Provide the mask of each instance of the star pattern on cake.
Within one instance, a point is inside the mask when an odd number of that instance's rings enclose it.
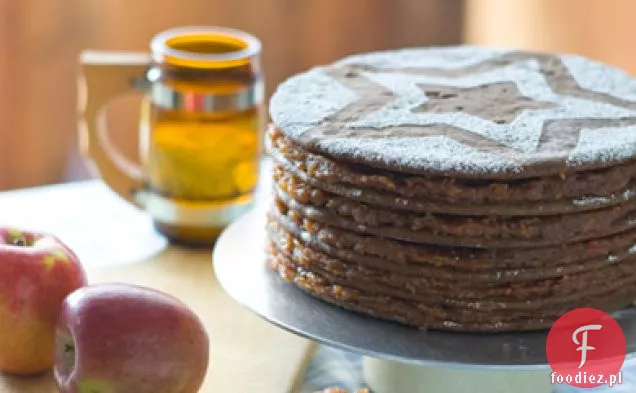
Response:
[[[636,120],[636,103],[630,102],[617,104],[616,100],[609,100],[601,94],[591,97],[575,93],[555,91],[548,75],[543,72],[540,62],[533,58],[498,65],[493,68],[481,69],[477,72],[459,76],[457,70],[451,70],[448,77],[437,71],[431,76],[424,70],[371,70],[352,71],[346,68],[336,68],[329,70],[329,75],[341,84],[358,93],[359,99],[329,117],[320,125],[311,128],[305,133],[304,138],[356,138],[361,139],[395,137],[399,135],[410,137],[448,137],[485,152],[505,155],[520,161],[550,154],[556,149],[560,151],[575,148],[580,130],[567,127],[576,119],[605,119],[607,126],[619,126],[630,119]],[[505,96],[508,114],[502,114],[503,106],[493,110],[499,113],[499,118],[492,119],[484,113],[476,115],[465,110],[456,110],[452,112],[422,111],[430,105],[431,100],[420,86],[444,86],[457,92],[475,92],[483,86],[497,87],[503,84],[515,86],[518,95],[512,90]],[[517,107],[520,96],[536,104]]]
[[[558,94],[550,87],[540,69],[540,64],[533,60],[528,60],[521,63],[515,63],[478,73],[454,77],[434,76],[415,74],[379,72],[363,72],[358,75],[360,79],[379,86],[391,94],[375,95],[382,104],[379,108],[365,113],[357,110],[359,118],[351,124],[351,128],[364,129],[366,133],[382,135],[385,130],[395,130],[395,127],[407,126],[424,128],[439,125],[446,125],[481,137],[481,142],[476,145],[481,146],[489,140],[493,143],[502,144],[517,151],[516,155],[536,153],[541,144],[541,139],[544,135],[544,128],[547,121],[587,118],[617,119],[631,117],[636,117],[636,109],[623,108],[604,102]],[[498,83],[514,83],[521,94],[532,100],[551,104],[541,108],[525,109],[518,112],[509,123],[499,124],[482,115],[476,116],[465,111],[456,111],[448,113],[414,112],[413,109],[428,104],[430,100],[419,86],[428,84],[443,85],[466,91],[472,91],[482,85],[492,85]],[[424,130],[422,136],[430,136],[429,131]],[[437,135],[445,135],[442,127]],[[501,113],[504,108],[495,109]],[[564,141],[570,137],[563,135]],[[559,139],[559,134],[552,136]]]
[[[515,120],[519,114],[525,110],[536,109],[547,109],[556,107],[554,103],[534,100],[521,94],[518,89],[516,84],[511,82],[498,82],[489,84],[466,88],[459,88],[451,86],[418,84],[429,101],[410,110],[415,113],[421,112],[436,113],[449,113],[460,112],[483,118],[498,124],[508,124]]]
[[[465,172],[465,168],[493,164],[484,171],[517,171],[523,166],[555,162],[567,163],[570,157],[576,157],[581,130],[610,130],[636,126],[636,102],[629,88],[610,90],[587,80],[584,89],[579,83],[591,69],[599,75],[598,67],[603,70],[602,81],[625,81],[626,77],[617,69],[591,62],[568,61],[568,65],[577,67],[571,74],[562,56],[528,52],[492,52],[490,57],[480,56],[472,62],[466,57],[457,65],[452,58],[458,58],[458,51],[445,60],[445,50],[437,50],[434,57],[431,51],[409,51],[401,53],[361,56],[316,69],[322,76],[320,87],[293,79],[281,88],[286,94],[274,94],[272,118],[288,135],[302,144],[315,147],[328,154],[355,156],[395,163],[404,167],[450,169]],[[609,142],[600,147],[605,150],[623,143],[608,137]],[[328,111],[322,111],[320,106],[310,105],[313,101],[331,103]],[[405,67],[401,66],[400,57],[412,59]],[[312,121],[305,121],[304,111],[311,112]],[[325,76],[332,79],[333,83],[323,83]],[[332,98],[326,91],[337,92]]]

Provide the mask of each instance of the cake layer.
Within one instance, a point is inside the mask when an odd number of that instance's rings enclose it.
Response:
[[[389,211],[325,194],[326,198],[320,199],[312,198],[311,191],[301,193],[307,196],[302,203],[296,199],[298,192],[291,195],[279,187],[275,187],[275,197],[278,203],[309,218],[322,223],[368,234],[419,243],[469,247],[496,248],[542,247],[585,240],[623,232],[636,227],[636,202],[631,202],[625,206],[618,206],[587,212],[556,216],[516,217],[507,219],[502,217],[467,217],[431,214],[421,215],[411,214],[401,211]]]
[[[404,253],[401,260],[396,260],[396,254],[386,252],[379,255],[366,249],[367,243],[363,242],[351,244],[348,240],[340,241],[348,235],[342,231],[336,236],[327,228],[311,233],[280,214],[272,213],[268,225],[269,238],[280,247],[301,242],[304,246],[345,262],[370,269],[374,269],[416,280],[429,279],[445,282],[451,282],[459,288],[505,286],[511,284],[543,280],[550,286],[550,280],[578,274],[597,271],[636,257],[636,235],[633,235],[629,244],[620,248],[591,257],[576,255],[565,260],[545,258],[547,263],[511,268],[499,262],[499,255],[492,255],[489,266],[482,265],[475,269],[472,263],[479,263],[477,250],[463,249],[448,250],[456,255],[451,263],[440,263],[439,256],[433,253],[429,254],[430,260],[426,259],[426,249],[418,261],[405,261]],[[552,256],[549,249],[542,254]],[[386,246],[395,250],[401,247]],[[333,240],[328,242],[323,240],[327,237]],[[410,246],[406,244],[401,249],[405,249]],[[363,239],[371,242],[375,239]]]
[[[627,281],[622,285],[606,291],[599,291],[590,297],[576,297],[570,302],[539,310],[517,311],[482,311],[471,308],[456,307],[440,304],[442,299],[432,303],[404,299],[381,293],[375,290],[366,291],[354,282],[348,282],[317,272],[311,271],[274,249],[270,249],[268,261],[271,267],[276,270],[283,279],[292,282],[300,288],[323,300],[353,311],[422,328],[466,332],[499,332],[536,330],[549,328],[560,316],[574,308],[585,307],[593,307],[609,312],[613,312],[629,305],[636,296],[636,287],[633,280]]]
[[[563,199],[558,201],[544,202],[528,202],[479,204],[471,203],[449,203],[442,201],[431,200],[424,197],[407,197],[391,192],[337,183],[329,183],[309,176],[289,163],[278,158],[274,151],[273,173],[275,181],[288,183],[292,185],[305,184],[317,189],[318,198],[323,191],[354,201],[392,210],[402,210],[417,213],[436,213],[467,216],[481,216],[485,215],[498,216],[540,216],[575,213],[619,205],[628,202],[636,200],[636,179],[625,189],[603,197],[588,197],[576,199]]]
[[[617,204],[636,198],[636,161],[600,170],[510,181],[471,180],[454,177],[417,176],[387,171],[373,171],[369,168],[337,162],[327,157],[307,151],[283,136],[277,128],[271,127],[267,134],[268,149],[284,171],[316,187],[351,199],[387,207],[415,211],[442,212],[468,215],[478,211],[490,214],[508,215],[551,214],[594,209]]]
[[[303,267],[308,271],[330,276],[366,291],[371,292],[375,291],[399,298],[428,302],[440,302],[444,304],[477,309],[481,311],[504,310],[528,310],[539,309],[564,302],[570,301],[580,296],[586,297],[596,293],[618,288],[636,279],[636,255],[626,252],[608,264],[589,266],[587,270],[571,273],[563,271],[548,278],[532,278],[524,275],[513,282],[496,279],[482,280],[430,276],[423,268],[418,274],[406,274],[389,269],[391,263],[382,263],[374,264],[370,261],[359,262],[333,257],[307,244],[291,234],[270,230],[270,240],[275,250]]]
[[[496,287],[457,287],[454,282],[436,282],[432,280],[410,278],[381,271],[372,271],[331,258],[297,244],[289,251],[280,249],[277,244],[273,244],[271,253],[287,258],[297,267],[301,267],[308,274],[315,274],[325,278],[336,284],[358,289],[370,293],[387,296],[396,299],[418,302],[432,306],[457,309],[466,312],[474,312],[474,320],[483,319],[489,314],[505,319],[515,315],[525,315],[547,311],[551,309],[565,307],[581,298],[592,298],[633,284],[636,280],[636,269],[633,265],[634,257],[612,270],[602,269],[596,272],[596,279],[590,281],[590,274],[575,275],[549,281],[529,281],[523,284],[509,284]],[[524,293],[523,297],[512,297],[513,294]]]
[[[563,245],[540,248],[512,249],[487,249],[463,247],[451,247],[413,243],[367,235],[319,223],[305,217],[299,217],[291,211],[284,213],[277,208],[272,211],[278,222],[287,230],[305,238],[310,238],[328,247],[354,252],[370,258],[378,257],[399,265],[421,265],[437,267],[449,267],[454,270],[477,274],[493,270],[514,271],[526,269],[549,267],[556,269],[562,266],[580,263],[585,260],[604,257],[610,260],[617,258],[614,250],[626,250],[630,253],[636,253],[636,231],[630,231],[607,237]]]
[[[565,214],[592,210],[619,205],[627,202],[636,200],[636,180],[631,183],[628,188],[604,197],[590,197],[575,199],[566,199],[550,202],[527,202],[507,204],[501,203],[494,204],[452,203],[432,200],[422,197],[407,197],[394,193],[339,183],[328,183],[308,176],[303,172],[286,162],[277,159],[273,167],[275,180],[295,184],[305,183],[321,191],[325,191],[354,201],[393,210],[403,210],[418,213],[437,213],[468,216],[490,215],[495,216],[535,216]]]

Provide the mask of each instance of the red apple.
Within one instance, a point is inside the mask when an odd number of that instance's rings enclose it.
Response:
[[[86,276],[76,255],[57,238],[49,234],[14,229],[0,228],[0,371],[16,374],[34,374],[49,370],[53,365],[53,349],[56,321],[60,306],[67,295],[76,289],[86,284]]]
[[[78,393],[83,392],[102,393],[195,393],[200,388],[208,367],[208,336],[199,318],[183,303],[170,295],[148,288],[124,284],[100,284],[81,288],[67,297],[62,307],[56,334],[56,355],[54,373],[59,389],[63,393]]]

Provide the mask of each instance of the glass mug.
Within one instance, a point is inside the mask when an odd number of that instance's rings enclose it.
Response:
[[[262,133],[264,126],[264,85],[260,62],[261,42],[255,37],[242,31],[218,27],[181,27],[162,32],[151,39],[151,54],[86,51],[80,57],[83,76],[80,86],[80,142],[84,153],[107,185],[128,201],[142,208],[150,214],[158,230],[173,242],[194,246],[212,245],[223,228],[250,207],[258,180]],[[141,109],[139,137],[141,165],[130,163],[109,143],[103,116],[106,105],[114,98],[136,90],[144,91]]]

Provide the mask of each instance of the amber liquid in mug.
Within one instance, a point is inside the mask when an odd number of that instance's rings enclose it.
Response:
[[[244,204],[251,199],[258,181],[259,162],[261,150],[262,112],[260,105],[243,110],[232,109],[207,113],[178,109],[168,109],[160,107],[147,98],[142,108],[142,148],[144,165],[147,173],[149,190],[167,199],[178,208],[203,208],[222,209]],[[202,66],[196,61],[179,58],[166,58],[164,63],[159,66],[160,82],[176,91],[201,93],[214,96],[232,94],[250,87],[254,84],[256,76],[249,59],[215,62],[214,67]],[[155,221],[156,228],[174,242],[202,246],[210,245],[224,228],[226,223],[211,224],[206,226]],[[224,36],[185,36],[166,43],[172,48],[197,54],[216,53],[225,53],[244,49],[246,44],[240,40],[229,40]],[[152,216],[160,216],[162,212],[149,211]]]

